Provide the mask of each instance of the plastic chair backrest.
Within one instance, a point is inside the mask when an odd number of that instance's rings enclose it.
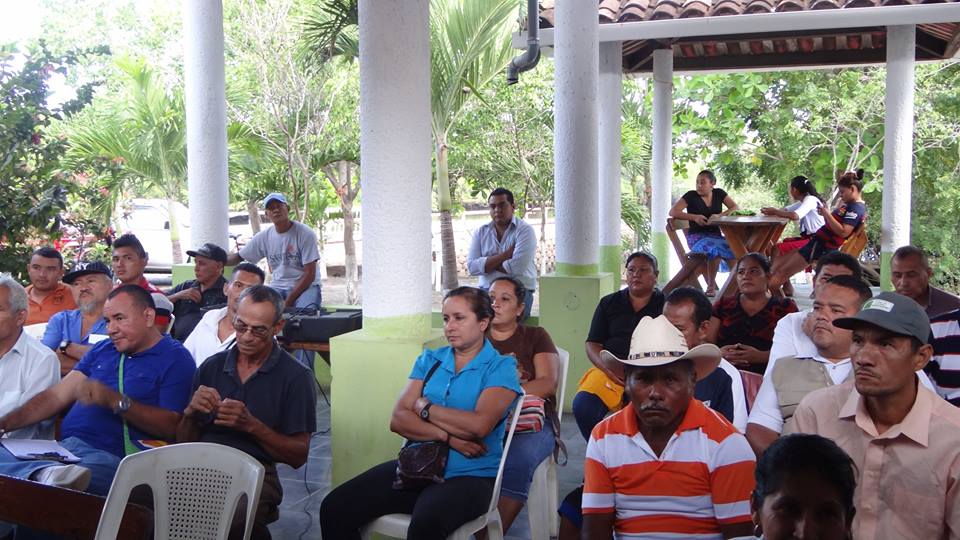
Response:
[[[509,417],[510,420],[502,454],[500,460],[488,512],[495,510],[499,499],[500,490],[505,462],[514,434],[520,415],[525,392],[521,389],[521,394],[516,398],[514,409]]]
[[[763,376],[759,374],[742,370],[739,369],[740,373],[745,395],[747,411],[750,411],[763,381]]]
[[[27,333],[30,336],[40,341],[43,337],[48,323],[44,322],[45,323],[36,323],[31,325],[27,325],[23,327],[23,331]]]
[[[226,539],[241,496],[246,495],[246,526],[243,538],[249,540],[264,475],[264,466],[247,453],[224,445],[205,443],[183,443],[144,451],[128,456],[120,463],[101,516],[95,540],[111,540],[116,537],[118,526],[131,491],[134,487],[145,484],[152,489],[154,506],[154,539]]]
[[[570,355],[568,351],[557,346],[558,356],[560,364],[558,383],[558,387],[556,393],[557,415],[559,420],[562,420],[565,394],[566,389]]]

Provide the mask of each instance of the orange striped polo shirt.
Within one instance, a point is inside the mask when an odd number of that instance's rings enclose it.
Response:
[[[749,499],[754,486],[755,457],[746,440],[727,420],[695,399],[692,399],[683,419],[659,457],[654,453],[639,431],[636,414],[632,404],[595,426],[587,447],[585,463],[585,483],[582,504],[584,514],[615,512],[615,538],[647,539],[662,538],[721,538],[720,525],[751,521]]]

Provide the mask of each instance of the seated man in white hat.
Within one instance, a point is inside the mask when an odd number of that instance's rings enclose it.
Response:
[[[688,350],[684,335],[664,317],[642,319],[633,333],[628,357],[621,360],[607,351],[600,352],[605,361],[616,360],[624,364],[626,391],[631,403],[595,426],[588,443],[584,467],[585,483],[582,502],[583,518],[583,538],[607,540],[611,537],[733,537],[750,535],[752,528],[749,501],[754,485],[755,459],[746,439],[723,417],[694,398],[695,379],[692,358],[719,354],[714,344],[703,344]]]

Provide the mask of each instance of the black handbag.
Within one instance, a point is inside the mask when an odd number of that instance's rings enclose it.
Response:
[[[418,490],[435,483],[443,483],[449,450],[449,445],[441,441],[407,441],[398,454],[396,477],[392,485],[394,490]],[[441,363],[437,361],[428,372],[424,380],[423,389]]]

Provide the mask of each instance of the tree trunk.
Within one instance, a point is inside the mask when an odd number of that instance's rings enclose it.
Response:
[[[175,208],[175,201],[173,197],[169,196],[167,197],[168,221],[170,229],[170,235],[173,264],[183,264],[182,253],[179,230],[179,225],[176,217]]]
[[[339,198],[343,219],[344,232],[343,237],[345,257],[345,265],[347,300],[347,304],[359,304],[358,269],[356,255],[356,249],[354,235],[354,217],[352,213],[353,200],[350,196],[348,188],[351,184],[351,170],[350,163],[346,161],[339,161],[338,167],[341,183],[347,188]]]
[[[446,142],[442,141],[437,144],[436,155],[437,179],[436,183],[439,203],[442,255],[442,287],[445,292],[458,287],[458,269],[452,219],[452,201],[450,193],[447,148]]]
[[[249,199],[246,205],[252,234],[256,234],[261,231],[260,215],[256,199]]]

